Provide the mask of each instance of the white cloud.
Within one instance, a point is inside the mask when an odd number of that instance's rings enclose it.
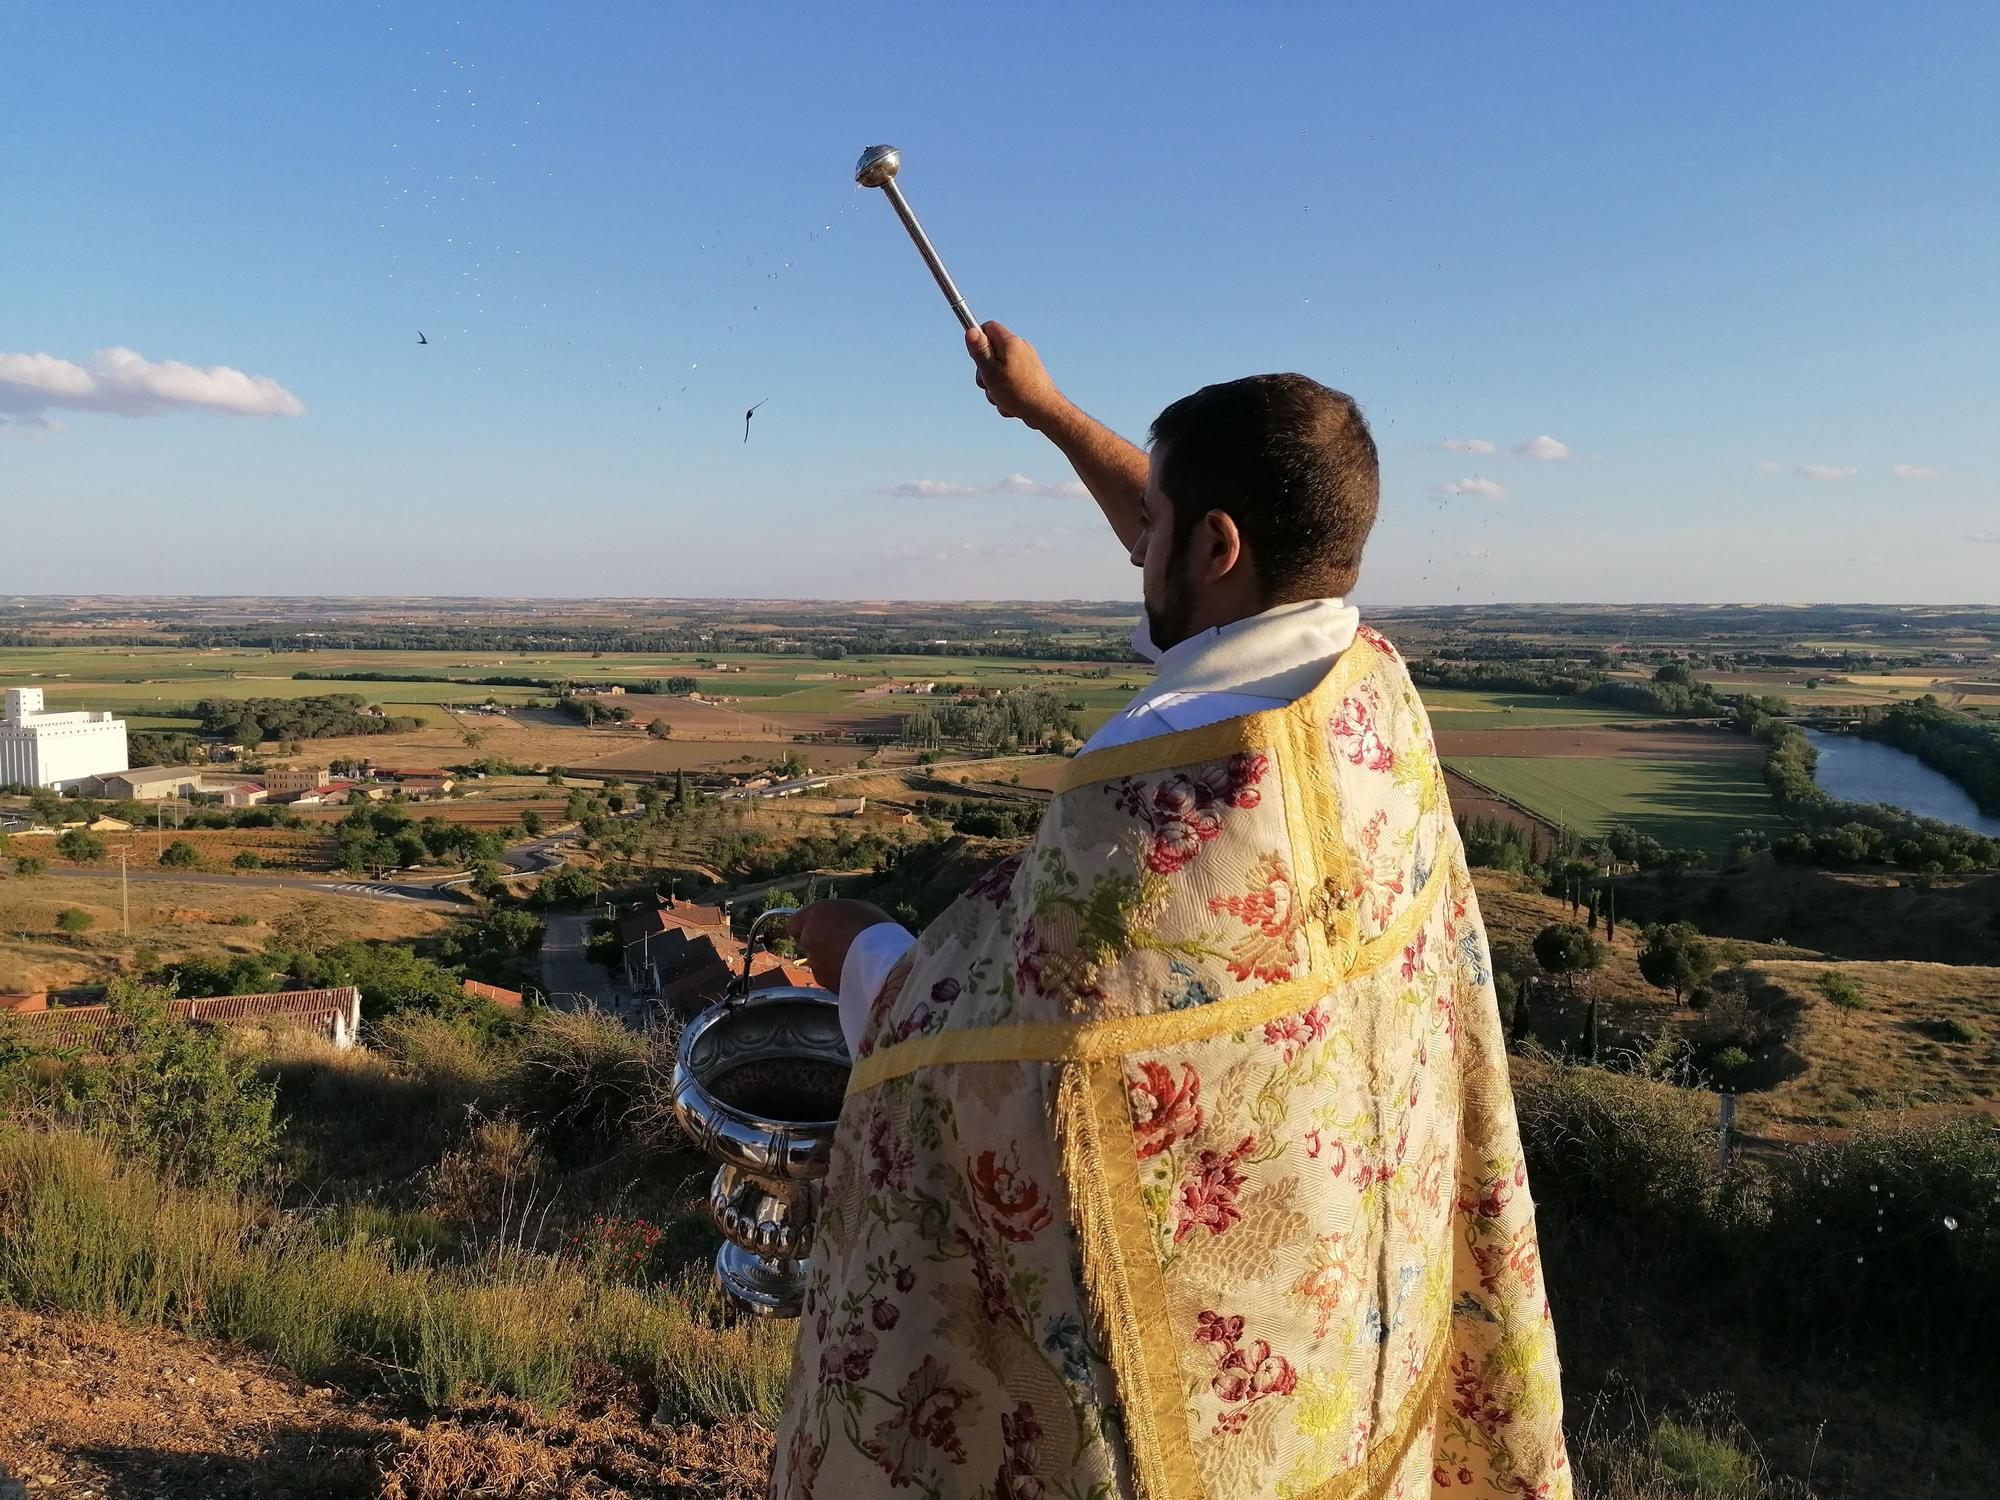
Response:
[[[1925,480],[1942,479],[1947,477],[1943,471],[1923,465],[1897,464],[1892,467],[1892,473],[1897,477],[1906,479]]]
[[[1859,472],[1858,468],[1818,464],[1807,464],[1799,467],[1796,472],[1799,476],[1817,480],[1841,480],[1855,477]]]
[[[297,416],[306,410],[301,400],[270,377],[252,376],[228,366],[201,368],[176,361],[152,362],[130,349],[114,347],[96,352],[84,365],[45,354],[0,354],[0,411],[29,419],[55,408],[139,416],[182,410],[200,410],[251,416]]]
[[[1754,473],[1767,476],[1778,475],[1784,471],[1784,466],[1780,463],[1773,461],[1760,461],[1751,466]]]
[[[1028,496],[1050,498],[1082,498],[1088,495],[1086,487],[1079,482],[1047,483],[1038,481],[1017,472],[991,484],[976,485],[921,479],[875,489],[872,493],[903,498],[939,499],[944,498],[973,498],[998,495]]]
[[[1551,436],[1545,434],[1513,445],[1512,452],[1542,462],[1553,462],[1565,460],[1572,456],[1572,451],[1568,445]]]
[[[1433,493],[1445,496],[1477,496],[1496,501],[1506,500],[1508,493],[1503,485],[1480,476],[1471,476],[1461,480],[1433,487]]]
[[[1443,451],[1458,453],[1481,454],[1493,454],[1496,450],[1495,444],[1487,440],[1476,438],[1451,438],[1443,441],[1440,446]]]
[[[1989,530],[1966,533],[1964,540],[1971,542],[1996,545],[2000,545],[2000,531]]]

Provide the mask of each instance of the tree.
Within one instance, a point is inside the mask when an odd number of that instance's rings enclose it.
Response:
[[[64,831],[57,839],[55,845],[56,852],[67,859],[77,863],[94,863],[104,858],[108,848],[102,839],[84,828],[72,828]]]
[[[677,770],[673,802],[676,813],[685,813],[693,807],[694,801],[692,786],[685,769]]]
[[[1677,1003],[1707,980],[1717,967],[1717,960],[1699,930],[1692,923],[1676,922],[1669,924],[1654,924],[1645,928],[1638,963],[1642,976],[1654,987],[1672,991]]]
[[[654,739],[663,740],[670,738],[672,733],[671,725],[662,718],[654,718],[646,725],[648,735]]]
[[[1606,962],[1606,949],[1583,927],[1573,923],[1557,923],[1544,927],[1534,939],[1533,950],[1537,961],[1547,973],[1564,978],[1573,994],[1576,975],[1589,972],[1601,967]]]
[[[534,894],[535,903],[544,907],[589,902],[602,890],[602,882],[593,871],[574,866],[565,866],[544,876],[537,884]]]
[[[72,937],[78,937],[90,930],[96,923],[94,915],[80,908],[62,908],[55,916],[55,925],[59,932]]]
[[[159,855],[159,865],[167,868],[190,869],[199,868],[203,862],[201,852],[187,840],[177,839],[166,846]]]
[[[539,811],[531,807],[523,811],[521,818],[521,827],[523,834],[531,838],[538,837],[543,833],[545,825],[543,817]]]

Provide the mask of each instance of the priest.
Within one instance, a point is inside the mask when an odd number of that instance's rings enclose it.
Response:
[[[1029,847],[982,877],[919,936],[861,901],[822,901],[801,910],[792,929],[819,981],[837,994],[854,1064],[827,1182],[771,1493],[834,1500],[906,1490],[936,1500],[1249,1500],[1253,1497],[1557,1497],[1569,1494],[1557,1365],[1484,930],[1424,710],[1397,650],[1346,604],[1378,506],[1378,455],[1353,400],[1296,373],[1209,385],[1161,411],[1143,451],[1066,400],[1026,341],[991,322],[965,336],[979,385],[998,412],[1043,433],[1067,457],[1143,577],[1144,621],[1134,645],[1157,665],[1155,679],[1072,759]]]

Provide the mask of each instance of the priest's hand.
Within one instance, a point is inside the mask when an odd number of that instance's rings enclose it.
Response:
[[[819,987],[838,993],[848,952],[858,934],[878,924],[894,922],[887,913],[870,903],[849,899],[825,899],[801,907],[789,920],[789,934],[803,953]]]
[[[1022,421],[1029,427],[1040,432],[1071,405],[1053,382],[1032,345],[997,322],[991,321],[965,332],[966,347],[977,368],[976,380],[989,402],[1004,416]]]

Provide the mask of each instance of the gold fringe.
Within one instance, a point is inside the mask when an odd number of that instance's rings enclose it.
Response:
[[[1429,921],[1450,880],[1441,861],[1424,890],[1376,937],[1360,945],[1351,967],[1274,984],[1231,999],[1181,1010],[1075,1023],[1030,1023],[957,1029],[896,1043],[856,1062],[849,1079],[848,1094],[860,1093],[924,1067],[987,1062],[1063,1062],[1090,1061],[1189,1044],[1251,1028],[1303,1010],[1342,986],[1366,977],[1398,958],[1419,928]]]
[[[1118,1395],[1137,1500],[1195,1500],[1203,1493],[1194,1459],[1176,1342],[1167,1315],[1165,1287],[1141,1193],[1122,1068],[1110,1062],[1064,1064],[1058,1079],[1056,1117],[1064,1174],[1071,1198],[1087,1299],[1105,1344]]]

